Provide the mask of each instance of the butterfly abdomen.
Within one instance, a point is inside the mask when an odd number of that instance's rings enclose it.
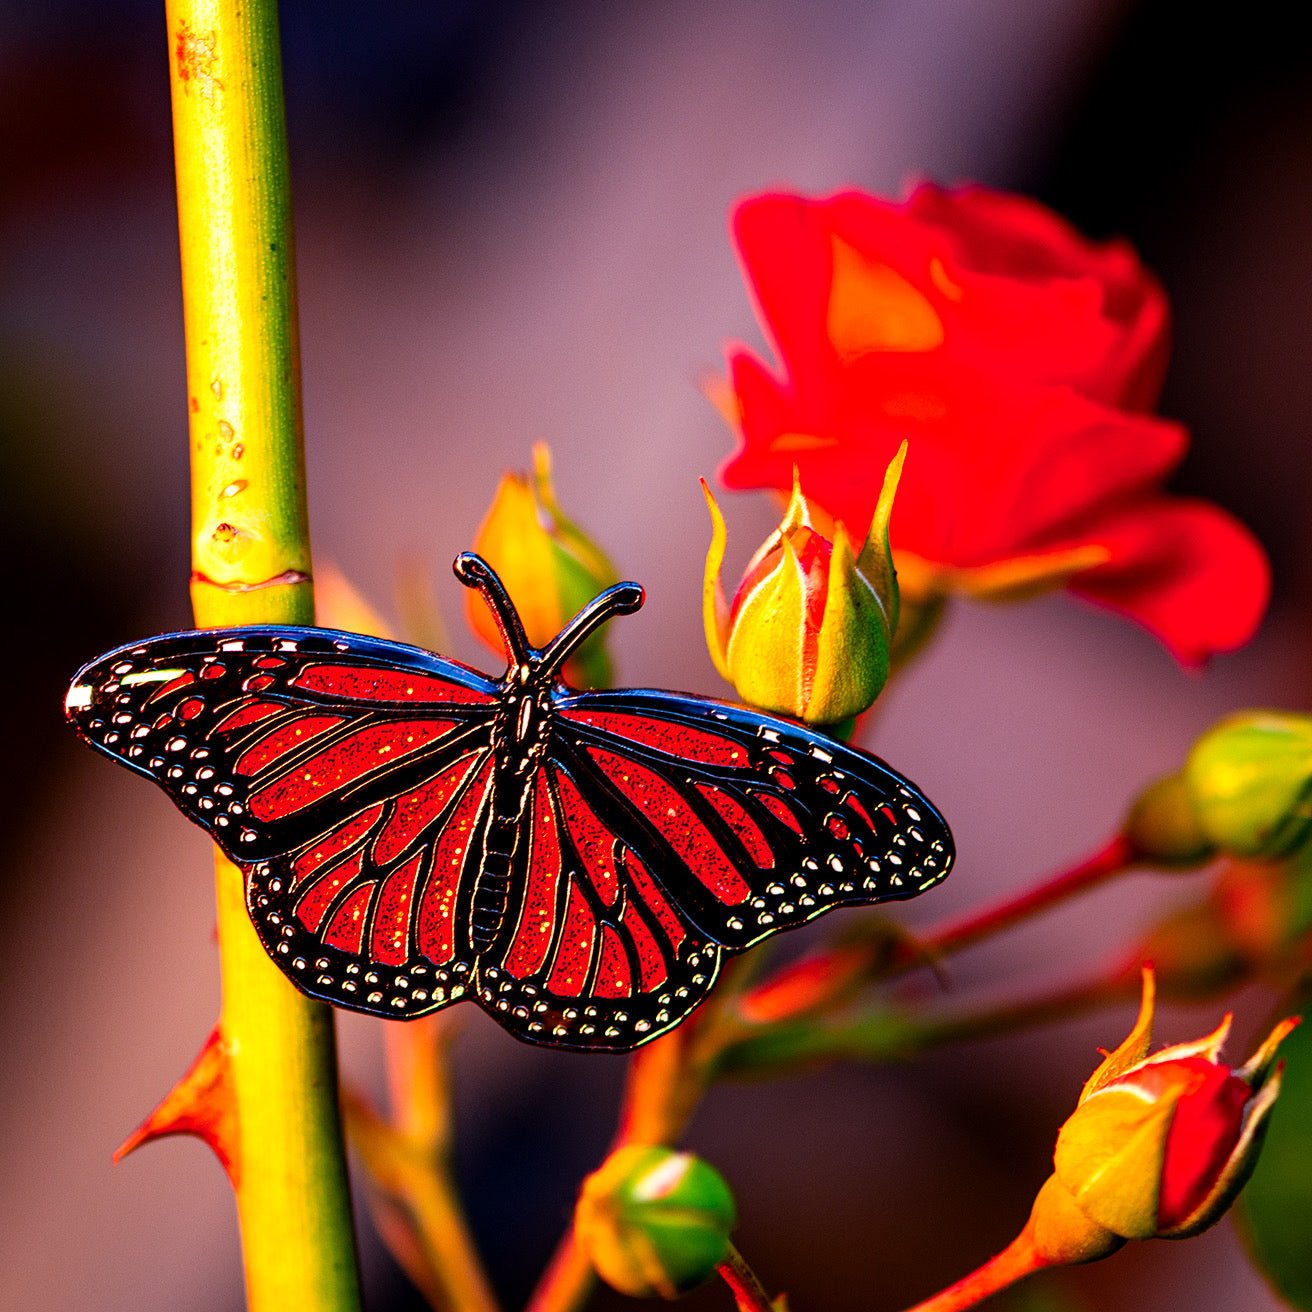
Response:
[[[504,920],[511,876],[511,852],[488,851],[474,891],[471,913],[471,945],[476,953],[483,953],[491,947]]]
[[[508,781],[503,772],[494,784],[490,817],[484,837],[481,867],[473,889],[470,917],[470,943],[476,954],[486,952],[497,938],[505,918],[513,872],[513,859],[518,839],[521,815],[528,790],[520,780]]]

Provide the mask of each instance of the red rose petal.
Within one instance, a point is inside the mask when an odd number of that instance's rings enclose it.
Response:
[[[1270,568],[1263,549],[1248,529],[1226,511],[1204,501],[1160,497],[1147,500],[1112,517],[1089,533],[1090,540],[1107,546],[1113,556],[1108,563],[1080,575],[1070,590],[1097,604],[1128,616],[1154,633],[1183,665],[1201,665],[1213,653],[1234,650],[1252,637],[1266,609],[1270,591]]]
[[[1063,279],[1092,282],[1100,288],[1100,315],[1115,337],[1098,370],[1086,375],[1068,375],[1086,394],[1105,403],[1139,411],[1150,410],[1157,402],[1169,352],[1169,306],[1162,287],[1125,241],[1089,242],[1061,217],[1029,199],[976,186],[947,190],[923,184],[906,201],[908,212],[953,234],[959,262],[975,273],[1031,284],[1037,293]]]
[[[814,205],[800,196],[766,194],[741,203],[731,215],[732,234],[747,281],[755,299],[760,322],[770,338],[779,360],[787,365],[790,377],[818,387],[831,370],[830,349],[822,329],[828,308],[833,259],[827,233],[814,225]]]
[[[886,270],[890,285],[910,287],[941,321],[951,353],[991,371],[999,368],[1037,381],[1072,386],[1091,399],[1135,410],[1148,410],[1158,397],[1169,346],[1168,309],[1161,287],[1125,242],[1087,242],[1066,222],[1034,202],[975,186],[946,191],[926,184],[900,205],[851,191],[816,200],[781,192],[742,201],[733,217],[734,238],[763,323],[789,375],[803,386],[815,386],[842,361],[842,342],[831,343],[833,297],[842,300],[841,278],[835,283],[834,243]],[[904,296],[870,295],[865,341],[899,350],[898,304]],[[921,350],[934,343],[934,333],[915,334]]]
[[[936,562],[967,567],[1028,553],[1069,537],[1071,525],[1152,485],[1175,465],[1185,449],[1184,431],[1174,424],[1097,405],[1071,391],[994,377],[938,353],[906,356],[880,352],[845,370],[842,384],[815,395],[779,382],[746,353],[731,358],[731,378],[739,402],[741,446],[721,474],[727,487],[789,487],[794,463],[801,469],[804,490],[859,539],[866,531],[888,464],[904,437],[911,443],[891,523],[893,544]]]

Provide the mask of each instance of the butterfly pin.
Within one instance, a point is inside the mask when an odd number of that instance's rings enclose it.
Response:
[[[678,1025],[708,994],[725,957],[840,906],[914,897],[946,876],[954,856],[950,829],[921,791],[885,764],[796,723],[704,698],[647,690],[576,692],[559,678],[565,659],[602,623],[640,608],[644,591],[631,581],[603,591],[543,649],[532,648],[501,580],[479,556],[465,552],[454,561],[459,580],[485,597],[503,634],[510,665],[500,680],[421,649],[365,636],[314,628],[260,626],[164,635],[115,650],[77,672],[66,698],[66,715],[89,744],[154,781],[245,870],[248,911],[267,952],[297,988],[317,999],[386,1018],[414,1018],[463,999],[475,1001],[520,1040],[601,1052],[630,1050]]]

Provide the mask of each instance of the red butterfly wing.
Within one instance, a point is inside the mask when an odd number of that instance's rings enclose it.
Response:
[[[477,958],[469,938],[470,904],[490,810],[493,764],[490,750],[484,746],[448,762],[414,788],[374,804],[291,853],[255,864],[248,873],[247,900],[252,920],[269,953],[301,989],[324,1000],[375,1014],[407,1018],[431,1012],[472,992]]]
[[[474,747],[490,743],[497,686],[472,670],[399,644],[326,630],[264,627],[168,635],[112,652],[77,673],[67,698],[66,711],[79,733],[101,751],[154,780],[236,860],[248,863],[289,853],[384,800],[401,795]]]
[[[297,985],[314,996],[379,1014],[411,1017],[462,997],[474,974],[468,903],[489,811],[496,685],[474,671],[403,645],[325,630],[268,627],[170,635],[113,652],[78,673],[68,699],[68,716],[93,746],[159,783],[188,816],[207,829],[231,857],[247,866],[247,899],[254,924],[270,953]]]
[[[651,871],[671,905],[705,938],[726,948],[743,949],[781,929],[797,926],[837,906],[912,897],[945,877],[953,858],[952,837],[941,815],[914,785],[878,760],[796,724],[708,700],[657,692],[571,694],[558,702],[558,751],[564,765],[623,850],[633,854]]]
[[[937,811],[912,784],[875,759],[792,723],[706,700],[656,692],[562,693],[556,699],[551,744],[520,823],[512,888],[500,934],[478,961],[478,998],[503,1024],[521,1037],[568,1047],[614,1050],[633,1048],[676,1025],[703,1000],[718,974],[724,950],[738,950],[846,903],[871,903],[914,895],[944,877],[952,861],[952,837]]]
[[[516,875],[500,934],[479,962],[479,999],[503,1025],[522,1038],[567,1047],[618,1051],[629,1049],[676,1025],[706,996],[718,973],[722,952],[679,915],[637,853],[618,842],[568,772],[549,762],[538,770],[516,853]]]
[[[247,905],[273,959],[308,994],[377,1014],[407,1018],[471,995],[519,1038],[569,1047],[624,1051],[674,1026],[705,998],[723,956],[841,905],[910,897],[944,877],[952,860],[951,837],[940,815],[915,787],[881,762],[792,723],[706,700],[656,692],[556,693],[540,758],[497,738],[500,686],[466,667],[400,644],[330,631],[271,627],[171,635],[114,652],[80,671],[68,696],[68,716],[93,746],[156,781],[248,871]]]

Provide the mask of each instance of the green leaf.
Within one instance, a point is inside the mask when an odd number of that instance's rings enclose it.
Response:
[[[1312,1312],[1312,1244],[1308,1241],[1312,1221],[1312,1024],[1305,1023],[1285,1040],[1279,1053],[1284,1062],[1282,1086],[1254,1175],[1240,1196],[1235,1212],[1241,1235],[1254,1264],[1286,1302],[1304,1312]],[[1282,1015],[1294,1013],[1312,1014],[1312,985],[1305,985],[1281,1010]]]

